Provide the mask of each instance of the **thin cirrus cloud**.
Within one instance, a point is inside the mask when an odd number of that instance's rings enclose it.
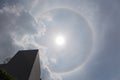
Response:
[[[120,11],[119,9],[120,5],[120,1],[116,0],[99,0],[101,1],[93,0],[89,1],[89,0],[52,0],[52,4],[50,1],[46,0],[36,0],[34,3],[32,0],[28,0],[24,1],[23,0],[19,1],[13,0],[15,4],[16,5],[11,5],[12,1],[6,0],[7,5],[3,5],[4,1],[1,0],[2,7],[1,5],[0,8],[0,55],[1,63],[4,58],[14,55],[14,53],[20,49],[27,49],[38,48],[40,49],[40,53],[42,68],[41,78],[44,80],[57,80],[55,79],[61,80],[62,78],[65,80],[119,80],[120,78],[119,76],[120,72],[119,68],[120,66],[119,60],[120,54],[119,55],[120,49],[120,38],[119,36],[120,32],[120,22],[119,24],[120,18]],[[57,63],[56,59],[49,59],[48,56],[47,52],[47,48],[41,45],[40,44],[41,39],[41,35],[45,35],[46,27],[46,25],[42,22],[38,23],[37,18],[41,12],[42,11],[51,9],[51,8],[55,7],[54,8],[62,7],[69,8],[69,7],[74,9],[75,10],[76,10],[82,14],[84,14],[85,18],[89,21],[92,26],[94,37],[94,44],[92,53],[89,57],[89,59],[84,66],[84,67],[70,74],[62,76],[62,77],[58,74],[53,74],[49,67],[52,64],[50,63],[55,64]],[[48,16],[48,21],[52,21],[51,17]]]
[[[16,41],[17,38],[18,40],[17,39],[18,43],[21,41],[23,41],[25,44],[29,39],[28,37],[33,37],[29,35],[32,34],[36,34],[37,32],[37,28],[33,28],[36,27],[37,24],[32,16],[22,8],[20,7],[22,6],[17,6],[13,5],[15,6],[7,6],[3,7],[0,11],[0,19],[1,17],[0,23],[1,21],[0,27],[1,25],[0,29],[1,37],[0,35],[1,39],[0,38],[1,42],[1,49],[2,47],[2,46],[7,47],[7,46],[11,47],[9,46],[15,47],[16,46],[21,47],[20,45],[16,45],[14,41]],[[11,50],[12,50],[12,49],[6,48],[2,49],[1,50],[1,55],[4,54],[4,56],[9,52],[11,51],[5,52],[3,51]],[[22,43],[21,45],[23,45]],[[27,39],[26,37],[27,36]],[[14,50],[14,48],[13,49]]]
[[[36,19],[29,13],[28,9],[26,9],[26,6],[21,6],[23,5],[19,4],[20,3],[12,5],[8,3],[10,2],[5,2],[4,4],[6,5],[2,6],[1,5],[0,14],[0,52],[0,62],[2,63],[6,58],[11,57],[19,50],[22,49],[36,49],[34,48],[40,49],[40,53],[43,53],[39,56],[42,56],[41,65],[42,65],[41,70],[42,74],[41,76],[42,80],[61,80],[61,77],[58,76],[53,74],[52,73],[47,66],[47,63],[49,63],[45,54],[45,47],[41,45],[40,44],[37,39],[40,39],[43,34],[44,36],[46,29],[45,31],[45,26],[42,22],[38,23]],[[1,3],[2,5],[4,1]]]
[[[95,37],[95,42],[92,55],[91,55],[89,60],[86,64],[82,70],[78,71],[79,72],[74,74],[76,75],[72,76],[68,76],[73,79],[76,78],[76,79],[79,78],[81,80],[114,80],[119,80],[120,78],[118,75],[120,74],[120,70],[119,69],[120,65],[119,61],[120,53],[119,55],[120,49],[119,51],[120,45],[120,36],[119,38],[120,31],[119,33],[120,27],[119,28],[120,24],[119,22],[120,20],[120,15],[119,4],[120,2],[116,0],[114,1],[107,1],[109,0],[103,1],[104,0],[98,1],[94,0],[96,5],[100,8],[98,8],[99,13],[95,13],[94,17],[92,18],[94,19],[92,23],[95,30],[94,29]],[[65,77],[68,79],[70,78]]]

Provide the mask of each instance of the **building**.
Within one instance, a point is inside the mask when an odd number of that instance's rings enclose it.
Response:
[[[0,69],[1,68],[5,70],[11,74],[12,76],[16,78],[16,80],[40,80],[40,64],[38,50],[20,50],[22,51],[18,51],[16,55],[6,64],[4,64],[0,65]]]

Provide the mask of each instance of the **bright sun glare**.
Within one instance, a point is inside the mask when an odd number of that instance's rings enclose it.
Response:
[[[63,46],[65,44],[65,40],[64,36],[60,35],[56,37],[55,40],[56,45],[61,46]]]

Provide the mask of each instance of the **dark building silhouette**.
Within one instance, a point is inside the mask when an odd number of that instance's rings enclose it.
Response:
[[[22,51],[18,51],[18,53],[6,64],[4,64],[0,65],[0,69],[1,68],[7,71],[8,72],[14,77],[18,80],[40,80],[40,64],[38,50],[20,50]]]

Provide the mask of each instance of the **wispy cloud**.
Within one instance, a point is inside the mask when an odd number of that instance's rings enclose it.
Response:
[[[40,60],[42,64],[41,65],[41,76],[42,80],[61,80],[61,77],[54,74],[50,71],[49,66],[50,63],[47,56],[46,52],[46,48],[37,41],[39,40],[36,40],[41,38],[41,36],[45,35],[46,29],[46,25],[40,21],[36,20],[24,7],[21,6],[23,5],[6,5],[0,9],[0,60],[1,62],[6,58],[14,55],[18,50],[23,49],[35,49],[35,48],[39,49],[40,53],[41,60]]]

